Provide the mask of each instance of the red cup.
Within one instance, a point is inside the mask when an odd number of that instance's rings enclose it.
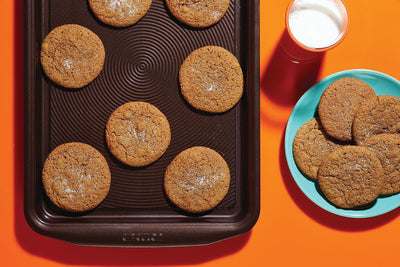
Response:
[[[294,43],[306,51],[313,53],[317,53],[324,52],[336,46],[342,42],[346,35],[348,31],[349,25],[349,18],[347,10],[343,2],[339,0],[292,0],[287,9],[286,14],[286,28],[289,35]],[[304,9],[315,13],[313,14],[320,14],[328,18],[332,18],[332,21],[338,17],[339,21],[335,21],[336,24],[340,23],[337,37],[330,43],[319,46],[307,44],[307,43],[298,39],[291,28],[295,22],[290,22],[292,12],[304,12]],[[321,23],[321,21],[315,21],[315,23]],[[313,33],[311,30],[311,34],[318,34],[317,32]],[[323,36],[320,34],[322,42]],[[318,36],[313,36],[313,38],[318,38]],[[305,31],[310,30],[308,29],[304,29]],[[299,37],[299,33],[297,33],[298,38]],[[310,15],[309,17],[306,19],[310,19]],[[307,14],[304,14],[305,17]]]

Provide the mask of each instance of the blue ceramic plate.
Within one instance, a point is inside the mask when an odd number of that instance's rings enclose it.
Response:
[[[318,206],[334,214],[346,217],[357,218],[365,218],[377,216],[388,212],[400,206],[400,193],[386,197],[379,197],[373,205],[365,209],[355,210],[340,209],[329,203],[318,191],[315,183],[304,176],[296,166],[293,155],[292,147],[295,135],[298,129],[306,122],[315,116],[320,97],[325,89],[334,81],[343,77],[352,77],[360,79],[367,83],[376,91],[377,95],[391,95],[400,97],[400,82],[393,78],[385,74],[370,70],[355,69],[339,72],[323,79],[308,90],[299,100],[295,106],[288,121],[285,136],[285,150],[288,166],[293,177],[298,186],[306,196]]]

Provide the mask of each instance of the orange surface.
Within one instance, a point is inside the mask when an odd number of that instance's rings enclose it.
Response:
[[[80,247],[38,235],[29,228],[23,217],[22,124],[22,0],[2,0],[0,26],[0,73],[2,85],[0,92],[0,109],[2,129],[0,133],[1,158],[0,163],[1,176],[0,197],[1,212],[0,227],[0,259],[4,266],[161,266],[167,265],[238,266],[378,266],[393,264],[398,265],[398,254],[400,231],[400,209],[379,217],[359,220],[342,218],[323,211],[308,200],[294,184],[285,162],[282,139],[286,123],[295,100],[309,85],[330,74],[347,69],[362,68],[377,70],[400,79],[400,29],[398,19],[400,0],[373,1],[369,0],[346,0],[346,4],[350,15],[350,29],[346,38],[339,46],[327,52],[319,63],[294,65],[287,62],[277,48],[284,28],[284,13],[289,0],[261,0],[261,139],[261,214],[258,222],[251,232],[241,236],[207,246],[198,247],[149,249]]]

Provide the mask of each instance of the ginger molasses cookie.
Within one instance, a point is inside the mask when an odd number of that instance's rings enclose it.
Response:
[[[225,49],[217,46],[205,46],[194,51],[186,58],[181,66],[179,73],[179,81],[182,94],[186,101],[196,109],[208,112],[217,113],[225,112],[233,107],[240,99],[243,93],[243,73],[238,61],[235,56]]]
[[[319,167],[322,163],[324,158],[330,153],[341,145],[328,136],[325,132],[317,119],[313,118],[300,127],[296,134],[293,145],[293,153],[295,161],[300,170],[305,174],[311,178],[317,179],[317,174]]]
[[[228,0],[206,0],[208,1],[200,0],[166,0],[167,7],[170,11],[177,19],[183,23],[193,27],[202,28],[207,27],[213,25],[222,19],[228,9],[230,1]]]
[[[375,91],[366,83],[361,80],[354,78],[345,77],[337,80],[328,86],[320,98],[320,102],[318,108],[318,112],[322,125],[327,133],[331,136],[341,141],[352,141],[352,126],[356,112],[365,100],[377,97]]]
[[[220,203],[226,195],[228,191],[230,183],[230,171],[228,166],[224,159],[215,151],[209,148],[203,147],[191,147],[178,154],[169,165],[166,170],[164,178],[164,187],[166,194],[171,201],[173,203],[181,209],[191,213],[201,213],[212,209]]]
[[[66,24],[58,27],[52,30],[45,38],[41,47],[41,61],[42,67],[45,73],[52,81],[61,86],[68,88],[80,88],[85,86],[92,82],[100,73],[103,67],[105,58],[105,52],[103,44],[99,37],[94,33],[88,29],[82,26],[74,24]]]
[[[321,189],[327,199],[335,205],[342,208],[352,208],[370,203],[377,198],[381,191],[384,179],[382,166],[379,160],[373,152],[365,147],[355,146],[344,146],[335,150],[326,157],[319,169],[318,174],[318,181]]]
[[[373,151],[380,161],[384,171],[384,177],[385,177],[383,186],[381,190],[381,194],[392,194],[400,192],[400,136],[395,134],[381,134],[370,137],[362,145]]]
[[[107,162],[101,153],[91,146],[83,143],[75,142],[63,144],[57,147],[50,153],[45,161],[42,173],[42,180],[45,191],[50,200],[58,207],[70,212],[82,212],[90,210],[99,205],[106,197],[110,189],[111,177],[110,171]]]
[[[356,144],[360,145],[367,139],[372,136],[383,133],[389,133],[394,134],[400,132],[400,98],[388,95],[382,95],[369,100],[362,105],[356,115],[353,124],[353,138]]]
[[[141,167],[153,163],[163,155],[169,145],[171,137],[170,126],[168,121],[164,114],[154,106],[145,102],[129,102],[117,108],[113,113],[112,113],[107,122],[105,135],[107,144],[111,153],[120,161],[127,165],[135,167]]]
[[[132,25],[136,23],[147,13],[151,6],[152,0],[88,0],[91,9],[96,17],[101,21],[109,25],[117,27],[126,27]]]

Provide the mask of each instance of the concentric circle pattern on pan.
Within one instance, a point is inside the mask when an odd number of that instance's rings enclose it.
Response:
[[[227,162],[231,171],[232,178],[229,193],[214,212],[229,213],[238,202],[237,188],[241,188],[241,170],[237,169],[240,152],[237,141],[241,137],[240,126],[236,125],[241,112],[241,105],[222,115],[206,115],[195,111],[187,104],[180,94],[178,86],[178,70],[186,56],[196,49],[208,45],[217,45],[225,48],[234,54],[241,62],[243,58],[238,48],[240,37],[236,25],[240,25],[240,19],[235,12],[235,5],[231,5],[223,20],[212,27],[198,31],[183,26],[170,17],[163,2],[154,0],[148,13],[136,24],[131,27],[117,30],[100,24],[89,12],[89,8],[84,1],[59,1],[51,7],[58,9],[50,14],[66,14],[49,18],[51,27],[68,23],[72,17],[75,23],[80,24],[97,33],[103,42],[106,52],[106,59],[102,73],[97,79],[82,90],[72,92],[49,85],[49,108],[50,118],[47,126],[50,130],[49,151],[58,145],[67,142],[78,141],[90,144],[104,155],[109,165],[112,176],[112,184],[107,198],[95,212],[130,210],[150,213],[155,210],[165,212],[173,212],[165,197],[162,186],[162,179],[166,167],[179,152],[194,145],[210,147],[220,152]],[[130,168],[118,162],[109,152],[105,142],[104,131],[107,120],[112,111],[128,101],[146,101],[158,107],[169,120],[171,129],[171,142],[166,152],[157,162],[142,168]]]

